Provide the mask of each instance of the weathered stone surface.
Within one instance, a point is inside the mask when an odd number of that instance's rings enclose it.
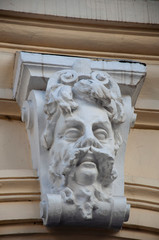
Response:
[[[85,59],[59,57],[58,61],[63,63],[59,71],[55,71],[47,84],[46,92],[38,90],[31,90],[32,86],[28,78],[29,91],[22,83],[23,79],[21,78],[21,85],[27,99],[23,104],[22,111],[22,120],[25,121],[31,146],[32,158],[34,166],[38,171],[41,187],[41,214],[44,224],[49,225],[56,225],[60,224],[69,225],[77,225],[100,226],[113,229],[120,229],[124,221],[128,221],[129,211],[129,207],[124,196],[124,158],[127,139],[130,128],[134,122],[135,118],[133,106],[135,103],[143,82],[145,74],[145,68],[142,64],[129,62],[101,62]],[[18,102],[22,104],[22,95],[17,79],[15,82],[20,96],[16,95]],[[39,89],[38,85],[33,84],[33,89]],[[109,68],[109,74],[105,68]]]

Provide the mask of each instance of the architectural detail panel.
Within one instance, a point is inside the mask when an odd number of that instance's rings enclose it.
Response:
[[[14,95],[17,101],[22,108],[22,119],[26,124],[31,150],[33,165],[37,169],[40,181],[41,189],[41,216],[45,225],[68,225],[101,226],[110,229],[120,229],[124,221],[128,220],[130,206],[126,202],[124,195],[124,158],[127,139],[130,127],[134,124],[135,118],[134,109],[134,105],[144,80],[146,68],[145,64],[121,61],[117,62],[99,61],[89,59],[57,56],[40,55],[36,54],[20,53],[15,70],[14,91]],[[22,63],[24,58],[28,64]],[[49,79],[50,72],[52,73]]]

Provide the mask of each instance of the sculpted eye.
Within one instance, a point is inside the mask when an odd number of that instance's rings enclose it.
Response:
[[[107,134],[106,130],[99,128],[101,129],[98,129],[94,130],[94,134],[97,139],[101,141],[103,141],[107,139],[108,135],[108,132]]]
[[[77,128],[70,128],[67,130],[66,131],[64,135],[66,139],[66,140],[70,141],[74,141],[78,139],[81,135],[81,131]]]

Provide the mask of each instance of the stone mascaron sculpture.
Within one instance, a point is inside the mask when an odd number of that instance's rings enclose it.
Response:
[[[134,110],[134,106],[145,76],[145,66],[139,63],[111,62],[94,61],[94,60],[79,58],[71,58],[52,56],[53,66],[53,73],[47,82],[46,91],[44,86],[41,92],[38,85],[33,81],[37,81],[34,74],[28,79],[24,71],[17,74],[19,80],[15,80],[15,87],[16,99],[22,107],[22,120],[25,121],[30,144],[33,163],[33,167],[37,169],[41,188],[41,202],[40,207],[41,215],[44,224],[49,226],[60,225],[73,225],[103,227],[110,229],[120,229],[124,221],[128,220],[130,207],[124,196],[124,158],[128,134],[131,126],[135,120]],[[31,64],[31,71],[34,63],[37,74],[37,63],[40,64],[36,54],[35,59],[36,62]],[[26,54],[22,53],[21,56],[25,59]],[[27,62],[31,54],[26,55]],[[44,79],[39,77],[39,81]],[[41,68],[39,64],[39,73]],[[26,69],[23,66],[22,71]],[[48,64],[46,68],[48,72]]]
[[[86,74],[72,70],[63,70],[55,73],[49,81],[47,86],[44,110],[47,117],[47,122],[45,130],[42,136],[42,144],[49,152],[49,157],[50,161],[49,168],[49,172],[51,188],[51,194],[55,194],[60,199],[57,202],[64,206],[64,215],[61,211],[61,220],[66,222],[89,225],[101,225],[101,221],[103,221],[102,225],[109,226],[114,209],[114,200],[112,196],[112,183],[118,176],[117,171],[114,166],[114,162],[116,154],[122,142],[122,138],[119,132],[119,127],[124,121],[124,110],[120,90],[118,85],[109,74],[98,71],[94,71]],[[124,199],[123,219],[127,217],[127,206]],[[74,69],[81,64],[80,60],[75,63]],[[55,195],[51,195],[51,199]]]

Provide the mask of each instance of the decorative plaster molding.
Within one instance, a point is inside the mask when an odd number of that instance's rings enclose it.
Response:
[[[23,18],[6,15],[0,15],[0,47],[3,48],[12,49],[13,54],[15,50],[26,51],[41,52],[51,54],[69,55],[78,56],[113,58],[128,59],[139,59],[138,62],[142,59],[148,60],[158,61],[159,55],[158,25],[156,25],[138,24],[131,25],[126,23],[114,25],[114,23],[105,21],[103,22],[92,21],[86,22],[85,18],[84,24],[79,22],[75,23],[75,19],[70,19],[66,18],[64,22],[59,19],[59,21],[50,20],[48,21],[29,18],[25,18],[23,13]],[[65,35],[65,38],[60,37]],[[29,37],[33,35],[33,38]]]
[[[17,61],[15,70],[14,89],[14,96],[19,104],[22,108],[22,119],[26,124],[32,154],[33,166],[37,169],[40,180],[41,190],[41,214],[44,224],[49,225],[57,225],[61,224],[68,225],[101,226],[112,229],[120,229],[124,221],[128,221],[129,211],[129,207],[124,196],[124,158],[127,139],[130,127],[134,124],[135,119],[134,106],[145,77],[145,65],[135,62],[115,61],[57,56],[52,56],[39,54],[23,53],[17,54]]]
[[[52,76],[54,72],[65,69],[70,69],[77,58],[75,57],[64,57],[57,55],[40,54],[24,52],[16,52],[16,59],[14,71],[14,75],[13,98],[18,102],[21,107],[24,100],[26,100],[31,90],[40,90],[45,91],[47,85],[48,79]],[[91,69],[99,71],[105,71],[113,77],[114,77],[119,85],[121,91],[124,95],[129,93],[132,99],[132,106],[134,106],[136,101],[142,85],[145,77],[145,65],[138,62],[123,60],[115,61],[101,58],[93,59],[90,58]],[[86,58],[79,58],[82,59],[88,59]]]

